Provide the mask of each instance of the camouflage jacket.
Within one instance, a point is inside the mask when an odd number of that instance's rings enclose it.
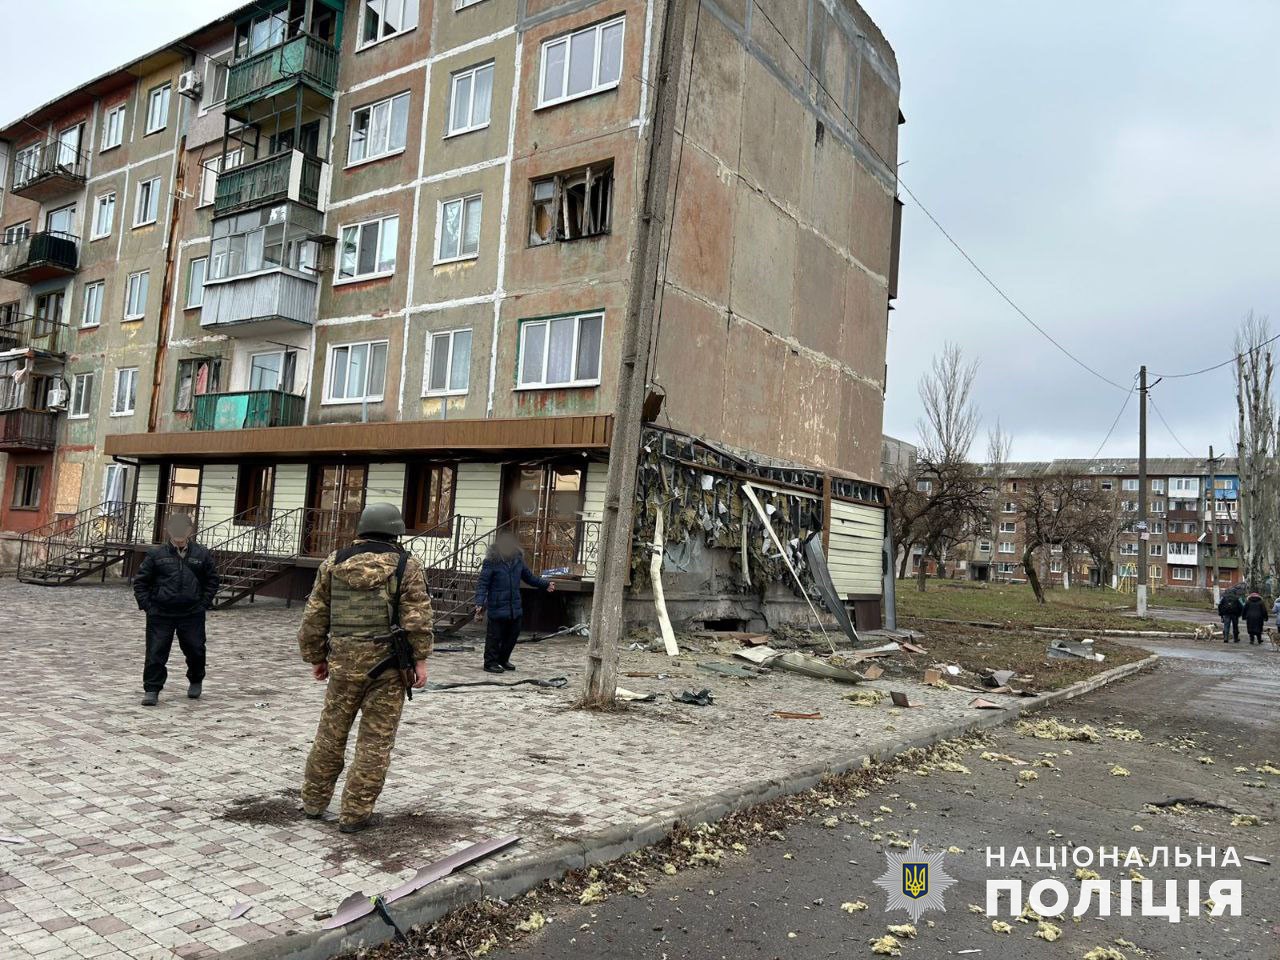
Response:
[[[328,556],[318,568],[313,589],[307,602],[298,636],[302,659],[313,664],[329,660],[331,670],[341,671],[348,659],[353,672],[360,672],[368,660],[375,662],[387,654],[387,645],[369,642],[370,638],[387,633],[388,620],[373,616],[366,630],[353,630],[333,622],[333,595],[347,591],[368,592],[377,591],[389,601],[399,558],[399,550],[383,542],[358,540],[353,545]],[[415,659],[425,659],[431,652],[433,640],[433,615],[424,572],[419,562],[410,556],[407,563],[401,592],[400,621],[413,647]]]

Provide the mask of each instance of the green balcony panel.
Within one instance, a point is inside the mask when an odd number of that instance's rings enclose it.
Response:
[[[333,45],[306,34],[302,34],[234,63],[229,67],[226,109],[233,112],[260,100],[271,98],[301,83],[331,98],[335,93],[338,74],[338,51]]]
[[[198,431],[219,430],[237,430],[302,425],[304,416],[305,397],[280,391],[243,391],[231,393],[207,394],[195,397],[191,429]]]

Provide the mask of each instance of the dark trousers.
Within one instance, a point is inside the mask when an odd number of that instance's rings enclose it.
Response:
[[[1238,642],[1240,638],[1240,629],[1239,627],[1240,619],[1239,615],[1230,615],[1223,617],[1224,631],[1224,640],[1233,638]]]
[[[509,661],[521,629],[522,617],[498,619],[490,616],[487,621],[484,660],[485,667],[501,666]]]
[[[147,614],[146,659],[144,671],[144,691],[162,691],[167,678],[167,665],[175,633],[181,650],[187,662],[187,676],[190,683],[202,683],[206,672],[206,652],[205,613],[201,612],[181,617]]]

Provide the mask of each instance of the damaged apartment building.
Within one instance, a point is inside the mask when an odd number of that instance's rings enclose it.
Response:
[[[0,258],[0,457],[4,457],[0,544],[25,581],[58,585],[131,567],[173,511],[189,513],[220,560],[224,605],[259,593],[301,598],[322,556],[349,540],[366,502],[401,504],[411,533],[406,545],[426,563],[442,620],[462,619],[479,559],[499,528],[516,531],[535,570],[564,577],[536,617],[580,621],[592,595],[619,371],[640,223],[653,217],[663,244],[654,310],[632,594],[637,618],[651,616],[644,571],[655,510],[665,510],[669,604],[677,620],[772,624],[806,612],[764,523],[743,498],[748,484],[785,547],[820,535],[837,589],[865,626],[879,622],[885,497],[880,464],[888,306],[895,295],[900,206],[895,198],[899,83],[892,48],[851,0],[573,0],[360,0],[259,0],[51,101],[0,130],[5,167]],[[667,197],[647,206],[646,187],[655,164],[667,166]],[[676,85],[674,118],[657,110],[662,80]],[[657,124],[674,124],[670,150],[654,150]],[[656,75],[663,44],[673,39],[673,72]]]

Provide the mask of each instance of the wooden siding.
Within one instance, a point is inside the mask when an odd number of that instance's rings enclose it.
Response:
[[[314,317],[317,292],[316,281],[281,272],[273,272],[235,280],[215,282],[206,286],[200,321],[203,327],[279,317],[310,325]]]
[[[456,514],[478,518],[478,532],[485,532],[497,526],[501,478],[501,463],[461,463],[458,468],[457,484],[454,509]]]
[[[833,582],[839,595],[880,596],[883,590],[882,573],[882,555],[884,536],[884,511],[879,508],[833,501],[831,515],[830,547],[828,561]]]
[[[326,424],[231,431],[181,431],[107,436],[104,449],[108,456],[224,460],[230,457],[283,455],[304,456],[330,453],[365,454],[449,451],[538,450],[546,449],[607,450],[612,433],[612,415],[438,421],[400,421],[381,423]]]

